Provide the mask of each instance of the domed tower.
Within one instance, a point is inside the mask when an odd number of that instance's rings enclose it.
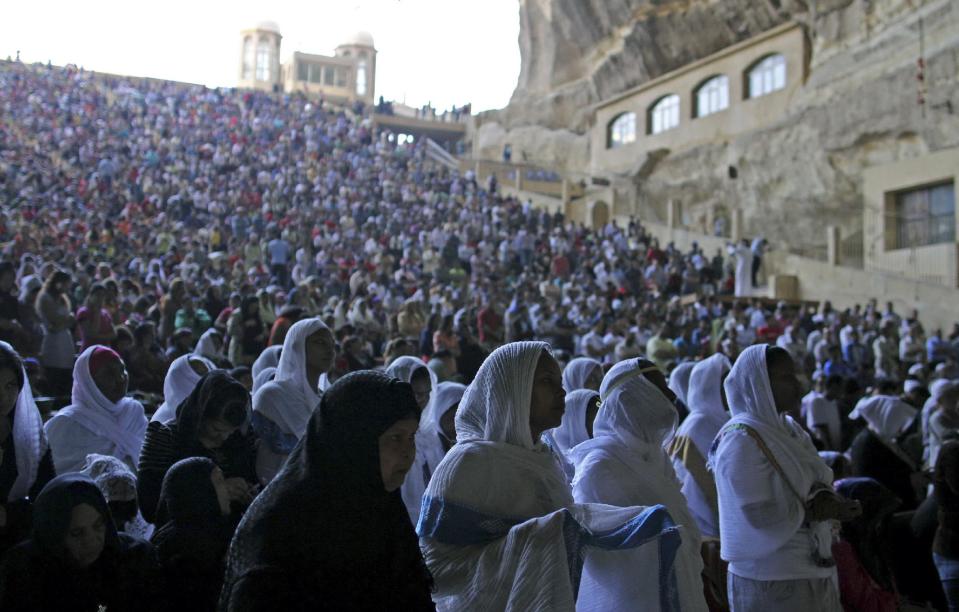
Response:
[[[355,67],[355,76],[353,85],[356,98],[368,103],[374,103],[376,64],[376,51],[373,38],[369,32],[362,31],[356,33],[345,42],[337,47],[335,51],[335,56],[353,58]]]
[[[249,88],[271,91],[278,91],[281,83],[280,59],[280,48],[282,36],[277,23],[270,21],[264,21],[251,28],[241,31],[241,56],[238,87]]]

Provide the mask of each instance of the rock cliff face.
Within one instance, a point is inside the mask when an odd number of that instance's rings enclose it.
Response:
[[[590,105],[783,23],[800,10],[799,3],[789,0],[718,0],[520,0],[521,29],[519,41],[522,59],[520,76],[510,106],[522,108],[518,116],[548,127],[582,130],[588,125]]]
[[[574,173],[588,173],[589,145],[586,135],[592,126],[592,105],[790,20],[803,24],[809,43],[809,77],[785,116],[773,126],[722,142],[666,153],[641,177],[613,177],[629,185],[633,211],[643,208],[662,219],[668,199],[681,199],[685,223],[699,230],[711,205],[738,206],[744,210],[747,231],[794,244],[824,245],[826,224],[840,224],[846,236],[862,229],[862,168],[959,145],[959,3],[955,0],[519,0],[521,73],[509,107],[479,116],[473,154],[497,158],[504,142],[511,142],[515,158],[558,167]],[[917,103],[917,65],[921,37],[925,46],[927,96],[924,110]],[[729,180],[727,167],[736,166],[739,179]]]

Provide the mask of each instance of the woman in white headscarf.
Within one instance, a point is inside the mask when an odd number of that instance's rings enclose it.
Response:
[[[453,382],[444,382],[438,384],[426,409],[421,415],[419,428],[416,435],[416,456],[414,464],[407,475],[401,490],[402,496],[414,526],[418,523],[422,504],[423,495],[434,473],[445,455],[457,440],[453,421],[453,415],[466,389],[465,385]]]
[[[260,440],[257,458],[257,473],[262,485],[268,483],[279,470],[289,453],[304,434],[311,415],[320,401],[318,386],[320,377],[330,369],[334,356],[334,339],[328,327],[318,318],[310,318],[299,321],[291,326],[284,341],[274,379],[260,387],[253,396],[253,410],[252,425]]]
[[[275,368],[278,364],[283,345],[274,345],[263,350],[254,362],[251,368],[251,375],[255,380],[262,371],[267,368]]]
[[[401,490],[403,499],[414,525],[418,521],[423,494],[431,476],[446,452],[439,445],[436,428],[430,424],[432,417],[433,402],[438,384],[436,374],[420,359],[409,356],[401,356],[393,361],[386,370],[386,374],[392,377],[411,384],[420,412],[420,423],[416,436],[416,457],[413,466],[408,473]]]
[[[848,415],[851,420],[862,418],[868,426],[857,433],[850,446],[849,453],[855,476],[873,478],[888,488],[900,498],[904,510],[914,510],[921,501],[912,480],[916,472],[920,471],[920,458],[911,456],[900,443],[910,433],[918,427],[917,419],[918,411],[898,397],[890,395],[876,395],[862,398]]]
[[[562,379],[563,389],[568,393],[580,389],[590,389],[597,392],[603,377],[603,371],[602,364],[598,361],[594,359],[586,357],[580,357],[572,360],[567,364],[563,371]]]
[[[831,489],[833,474],[819,456],[808,434],[787,413],[798,411],[802,396],[791,357],[783,348],[754,345],[742,351],[723,385],[732,416],[715,440],[710,460],[715,474],[719,503],[722,558],[729,562],[729,603],[735,612],[806,612],[810,611],[839,612],[843,611],[836,585],[835,561],[831,557],[833,520],[849,520],[860,513],[858,502],[844,500]]]
[[[0,342],[0,513],[5,519],[0,527],[0,554],[29,535],[31,501],[55,475],[52,459],[43,428],[43,423],[19,354],[7,342]]]
[[[589,389],[578,389],[567,393],[565,401],[566,408],[559,427],[549,430],[543,434],[543,442],[553,450],[561,464],[568,481],[572,481],[575,473],[575,469],[568,456],[570,450],[576,446],[592,437],[593,424],[599,408],[599,392]]]
[[[221,332],[213,327],[204,332],[197,343],[194,354],[201,356],[212,361],[218,359],[223,359],[225,356],[223,350],[223,340]]]
[[[425,495],[418,529],[425,558],[435,581],[434,599],[439,610],[528,610],[532,611],[611,610],[628,608],[644,592],[658,593],[663,610],[679,610],[671,561],[678,546],[679,532],[663,507],[622,509],[574,503],[564,476],[549,449],[539,442],[542,432],[559,424],[565,406],[559,367],[544,342],[518,342],[499,347],[484,362],[460,403],[455,419],[457,441],[433,475]],[[634,555],[652,556],[661,555],[656,572],[633,564]]]
[[[884,395],[877,395],[864,398],[859,401],[849,415],[850,420],[861,418],[866,421],[868,427],[882,439],[886,441],[894,441],[913,424],[917,413],[916,409],[897,397]]]
[[[180,356],[172,362],[164,380],[163,393],[164,401],[152,416],[150,421],[157,421],[164,423],[171,421],[175,418],[177,408],[183,400],[189,396],[202,376],[215,368],[214,364],[207,358],[194,353]]]
[[[695,521],[689,511],[678,480],[664,448],[676,428],[678,416],[673,403],[674,398],[662,374],[654,364],[642,359],[633,359],[616,364],[607,374],[600,390],[602,402],[593,426],[594,438],[579,445],[569,453],[577,471],[572,484],[573,497],[579,503],[598,503],[619,506],[650,505],[659,504],[664,505],[676,523],[684,528],[682,542],[675,562],[679,599],[683,611],[708,610],[703,595],[701,537]],[[657,610],[658,601],[654,597],[637,603],[634,609]]]
[[[251,391],[254,394],[263,386],[274,379],[276,371],[276,367],[268,367],[263,369],[254,377]],[[326,375],[324,374],[321,378],[319,389],[324,391],[324,387],[322,383]]]
[[[668,386],[676,395],[683,405],[688,407],[687,402],[687,396],[690,383],[690,378],[696,363],[687,361],[678,364],[671,372],[669,377]]]
[[[676,473],[683,484],[682,491],[688,502],[689,508],[703,536],[713,538],[719,537],[719,516],[715,482],[712,474],[708,471],[706,462],[713,440],[724,424],[729,420],[722,389],[723,381],[731,367],[728,357],[718,353],[698,363],[693,369],[689,381],[688,400],[689,416],[683,421],[670,445],[669,450]]]
[[[95,345],[86,349],[78,358],[73,371],[72,403],[60,411],[46,423],[45,428],[57,473],[62,474],[81,470],[85,463],[87,455],[93,453],[113,456],[123,461],[135,472],[147,425],[143,407],[137,400],[126,397],[128,378],[124,363],[118,354],[108,347]]]

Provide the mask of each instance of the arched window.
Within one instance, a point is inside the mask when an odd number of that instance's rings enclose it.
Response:
[[[359,96],[365,96],[367,92],[367,63],[365,60],[361,60],[358,64],[356,74],[356,94]]]
[[[258,42],[256,50],[256,80],[267,82],[271,80],[272,68],[272,59],[271,46],[269,41],[266,37],[261,37]]]
[[[746,98],[754,98],[786,88],[786,58],[780,54],[774,54],[765,57],[756,62],[747,72],[747,83]]]
[[[634,142],[636,138],[636,115],[632,112],[625,112],[615,117],[608,125],[607,144],[607,148],[617,148]]]
[[[656,134],[677,127],[680,122],[680,99],[678,95],[670,94],[661,98],[651,106],[648,115],[648,134]]]
[[[253,68],[255,59],[253,42],[251,36],[244,37],[242,55],[242,78],[246,80],[252,79],[253,75]]]
[[[729,96],[728,77],[724,75],[717,75],[703,82],[697,89],[695,93],[695,106],[694,117],[703,117],[726,109],[729,105]]]

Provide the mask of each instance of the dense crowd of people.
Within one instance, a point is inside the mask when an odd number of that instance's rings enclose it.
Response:
[[[925,330],[917,312],[901,313],[872,299],[849,309],[735,298],[754,279],[765,243],[738,245],[735,256],[658,245],[637,220],[590,229],[430,162],[421,142],[401,144],[373,128],[366,109],[336,107],[320,99],[114,77],[7,61],[0,68],[0,610],[156,610],[373,609],[897,610],[928,605],[959,610],[959,589],[959,331]]]

